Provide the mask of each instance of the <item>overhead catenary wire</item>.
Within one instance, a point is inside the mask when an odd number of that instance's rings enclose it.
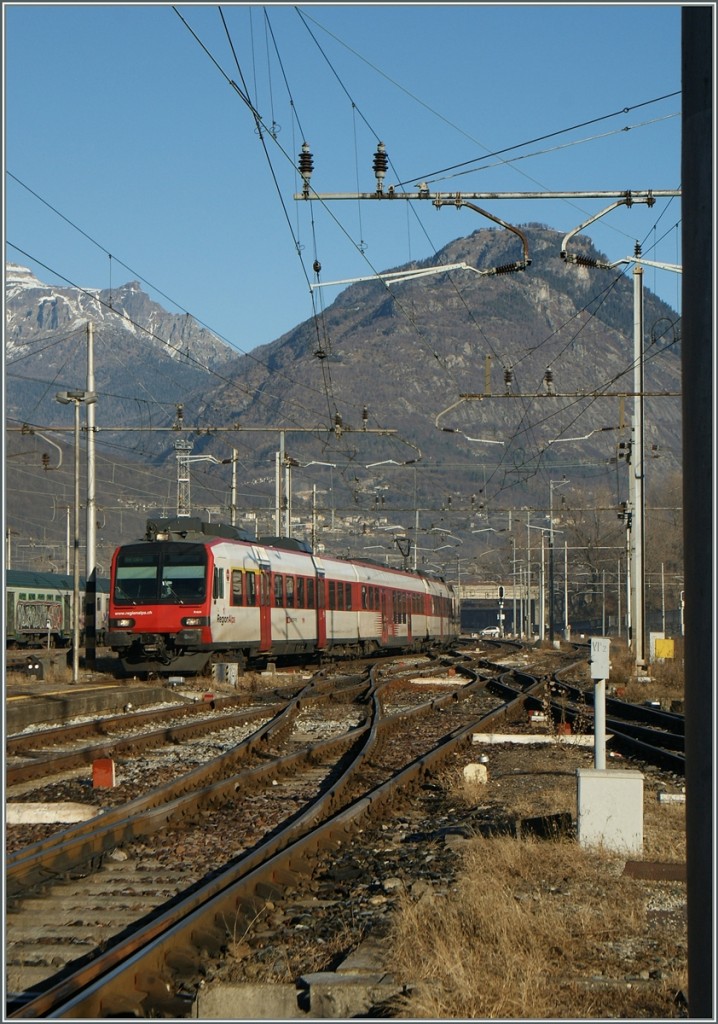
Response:
[[[437,357],[438,359],[438,356]]]

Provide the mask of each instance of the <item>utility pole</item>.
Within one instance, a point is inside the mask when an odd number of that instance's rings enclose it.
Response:
[[[87,435],[87,492],[86,515],[86,560],[85,611],[85,656],[87,668],[92,669],[96,668],[97,627],[96,616],[97,603],[96,552],[96,529],[97,523],[96,506],[95,433],[95,402],[89,402],[86,407]],[[94,355],[94,324],[88,320],[87,327],[87,381],[86,390],[88,394],[95,394]]]
[[[549,526],[549,639],[553,645],[555,632],[554,595],[554,530],[553,507],[553,488],[570,482],[565,477],[560,480],[549,480],[550,491],[549,512],[550,523]]]
[[[80,403],[93,404],[96,400],[96,394],[82,390],[57,392],[55,399],[63,405],[74,404],[74,520],[73,565],[73,638],[72,661],[72,682],[76,684],[79,680],[80,615],[80,574],[79,569],[80,529],[79,525],[80,511],[80,459],[79,446],[80,424]]]
[[[644,520],[645,516],[644,465],[643,444],[644,440],[643,355],[643,332],[644,326],[643,303],[643,269],[636,265],[633,272],[634,286],[634,364],[633,368],[634,398],[630,483],[631,489],[631,507],[633,514],[631,537],[633,651],[636,671],[639,675],[646,669],[645,648],[645,626],[644,621],[645,599],[644,560],[645,546]],[[636,245],[638,255],[641,247]]]
[[[568,543],[566,540],[564,543],[564,641],[569,642],[571,638],[570,634],[569,615],[568,592]]]

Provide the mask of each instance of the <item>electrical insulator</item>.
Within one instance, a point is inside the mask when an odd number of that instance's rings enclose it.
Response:
[[[48,453],[42,453],[42,463],[44,470],[49,470],[50,458]]]
[[[383,142],[379,142],[373,160],[373,168],[377,183],[377,191],[382,193],[383,187],[383,183],[388,166],[388,158]]]
[[[307,195],[310,178],[313,171],[313,158],[309,148],[309,144],[304,141],[299,157],[299,171],[304,181],[304,191]]]
[[[339,413],[335,413],[334,431],[337,437],[340,437],[343,429],[342,423],[343,423],[341,415]]]
[[[507,367],[504,371],[504,381],[507,393],[511,390],[513,379],[513,373],[511,368]]]
[[[362,416],[363,429],[367,429],[368,415],[368,411],[367,407],[363,407]]]
[[[548,367],[545,372],[544,377],[544,383],[546,390],[549,394],[553,394],[554,392],[553,373],[550,367]]]
[[[588,267],[597,268],[600,266],[597,260],[591,257],[579,254],[575,254],[573,261],[576,265]]]
[[[183,421],[183,405],[179,403],[176,407],[176,417],[179,423]]]
[[[321,268],[321,263],[317,260],[316,259],[313,263],[313,269],[314,273],[318,275],[321,271],[322,267]]]

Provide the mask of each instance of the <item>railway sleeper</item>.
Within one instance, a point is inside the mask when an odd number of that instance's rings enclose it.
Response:
[[[203,926],[192,931],[191,940],[197,949],[205,952],[211,957],[216,957],[226,948],[228,935],[231,935],[231,931],[225,923],[221,926],[218,925],[214,927]]]
[[[165,964],[170,971],[183,975],[197,971],[202,963],[202,957],[199,949],[194,946],[187,945],[169,950],[165,956]]]
[[[186,1014],[189,1004],[189,997],[175,994],[173,982],[162,975],[152,971],[140,971],[135,976],[134,981],[136,992],[145,995],[141,1002],[148,1016],[157,1016],[180,1017]]]
[[[121,993],[112,993],[108,996],[102,998],[100,1005],[100,1013],[102,1017],[107,1019],[128,1018],[139,1018],[144,1017],[143,998],[139,992],[126,991]]]
[[[274,880],[276,876],[284,874],[289,880],[287,884],[293,884],[294,880],[290,874],[278,871],[273,872],[273,881],[258,882],[255,887],[255,895],[264,901],[282,900],[283,899],[285,886],[279,882]]]

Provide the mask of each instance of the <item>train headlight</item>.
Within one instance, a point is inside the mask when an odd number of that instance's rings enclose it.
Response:
[[[132,628],[135,624],[135,620],[131,618],[118,618],[114,619],[111,619],[109,624],[111,628]]]
[[[191,616],[182,618],[181,623],[183,626],[194,627],[209,626],[209,618],[206,616]]]

